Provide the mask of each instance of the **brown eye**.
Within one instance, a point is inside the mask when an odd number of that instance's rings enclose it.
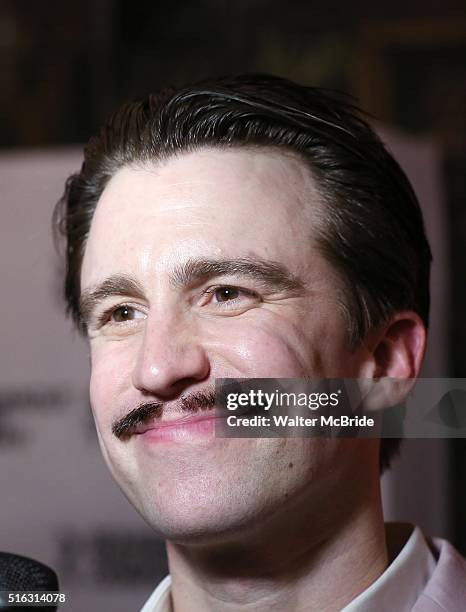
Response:
[[[218,302],[224,302],[238,298],[240,293],[240,289],[233,287],[222,287],[217,289],[214,293],[215,297]]]
[[[134,308],[130,306],[123,305],[117,308],[112,312],[111,316],[111,320],[116,323],[121,323],[144,317],[145,315],[141,312]]]
[[[131,319],[132,311],[132,310],[134,310],[127,306],[122,306],[113,311],[112,315],[111,317],[113,321],[118,322],[124,322]]]

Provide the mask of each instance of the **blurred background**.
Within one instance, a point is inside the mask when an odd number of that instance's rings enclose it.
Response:
[[[60,264],[51,244],[50,216],[68,175],[80,167],[82,146],[118,104],[166,85],[177,85],[208,76],[247,71],[271,72],[306,84],[341,89],[357,97],[362,108],[371,113],[377,130],[410,176],[423,206],[434,253],[432,330],[424,376],[466,377],[466,6],[463,0],[374,2],[366,0],[315,2],[311,0],[200,0],[193,2],[94,0],[36,3],[24,0],[0,0],[0,184],[1,202],[0,241],[0,274],[2,289],[0,396],[0,485],[2,491],[0,549],[35,557],[55,567],[72,602],[68,610],[137,610],[166,570],[163,548],[111,481],[99,453],[87,399],[88,349],[62,314]],[[393,471],[383,480],[386,517],[417,522],[430,534],[447,537],[466,555],[466,441],[408,440]]]

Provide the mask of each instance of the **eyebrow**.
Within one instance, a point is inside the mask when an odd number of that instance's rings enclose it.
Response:
[[[227,275],[243,276],[262,282],[265,286],[279,290],[301,290],[305,287],[303,281],[282,264],[277,262],[256,257],[245,257],[232,259],[189,259],[185,262],[176,266],[170,276],[170,283],[175,288],[183,288],[218,276]]]
[[[145,295],[142,286],[133,278],[127,275],[117,274],[109,277],[96,286],[82,291],[79,302],[79,316],[84,325],[87,326],[93,311],[100,303],[109,297],[118,296],[130,296],[139,299],[144,299]]]
[[[244,276],[260,282],[266,288],[281,291],[302,291],[306,288],[303,280],[293,273],[283,264],[270,260],[254,257],[244,257],[232,259],[219,259],[191,258],[175,267],[169,274],[169,283],[174,289],[186,288],[200,282],[224,275]],[[81,294],[79,310],[81,319],[86,326],[93,311],[105,298],[115,296],[129,296],[139,299],[145,299],[145,293],[139,282],[131,276],[120,274],[109,277],[96,286],[85,290]]]

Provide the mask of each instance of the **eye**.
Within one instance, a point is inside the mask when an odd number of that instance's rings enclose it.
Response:
[[[128,305],[122,305],[112,310],[109,314],[109,320],[114,323],[122,323],[134,320],[139,319],[145,318],[145,314],[137,309]]]
[[[241,290],[236,287],[230,287],[226,286],[224,287],[220,287],[214,290],[213,294],[217,302],[223,302],[230,301],[236,299],[240,296]]]
[[[256,302],[260,301],[259,295],[254,291],[234,286],[219,286],[210,288],[205,291],[205,295],[208,299],[208,303],[223,309],[231,309],[243,307],[252,302]]]

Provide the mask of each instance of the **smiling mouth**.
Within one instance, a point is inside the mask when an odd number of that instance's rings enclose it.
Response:
[[[211,388],[193,393],[186,396],[182,396],[178,407],[174,410],[162,402],[154,401],[145,402],[126,412],[126,414],[112,423],[112,432],[120,441],[125,441],[136,435],[143,435],[148,432],[170,427],[170,428],[194,426],[196,422],[212,419],[214,415],[215,401],[215,394]]]
[[[195,437],[215,434],[215,427],[218,422],[227,418],[230,413],[226,406],[222,394],[219,399],[214,392],[210,390],[197,392],[181,399],[181,405],[178,410],[166,412],[164,404],[156,402],[143,403],[127,413],[124,417],[113,423],[111,432],[122,441],[127,441],[132,438],[160,440],[187,440]],[[235,411],[236,415],[253,414],[258,409],[249,405],[240,407]],[[238,384],[233,385],[229,384],[222,389],[224,393],[228,390],[237,389]]]
[[[146,442],[186,442],[215,437],[215,427],[217,422],[221,419],[225,418],[225,414],[217,414],[215,410],[209,410],[208,412],[200,415],[189,415],[175,419],[163,421],[151,421],[137,425],[133,430],[131,437],[134,439]]]
[[[179,418],[162,421],[152,421],[140,424],[134,427],[132,434],[137,435],[142,435],[149,431],[173,428],[194,426],[198,423],[205,421],[210,421],[217,418],[221,418],[221,415],[216,415],[214,410],[209,410],[208,412],[200,415],[187,415]]]

